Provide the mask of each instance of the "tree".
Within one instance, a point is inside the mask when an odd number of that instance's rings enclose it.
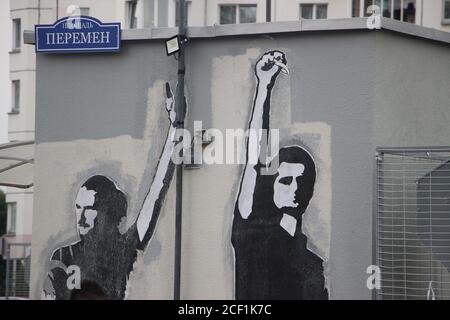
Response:
[[[0,237],[4,235],[6,232],[7,213],[7,209],[4,192],[0,190]],[[0,254],[0,296],[4,296],[5,294],[5,289],[6,267],[6,262]]]

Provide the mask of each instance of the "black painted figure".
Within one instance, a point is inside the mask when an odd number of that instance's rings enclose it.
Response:
[[[235,299],[328,299],[328,294],[324,284],[323,265],[322,259],[307,249],[307,238],[302,232],[302,217],[313,195],[316,178],[316,168],[313,158],[306,150],[298,146],[282,147],[275,158],[271,161],[270,166],[279,164],[275,174],[265,175],[260,173],[267,168],[265,161],[260,160],[261,149],[268,144],[263,141],[263,134],[250,135],[247,144],[247,160],[244,170],[235,207],[232,234],[232,242],[235,253]],[[250,130],[269,130],[271,93],[279,73],[289,74],[285,54],[279,51],[271,51],[261,57],[255,67],[257,82],[257,89],[249,126]]]
[[[106,300],[106,295],[98,284],[94,282],[90,281],[85,281],[81,283],[81,288],[79,289],[73,289],[71,293],[70,300]]]
[[[78,192],[75,203],[75,208],[79,241],[67,246],[56,249],[51,256],[50,270],[46,278],[41,298],[48,299],[70,299],[72,290],[83,290],[82,283],[95,283],[108,299],[124,299],[128,277],[132,269],[137,257],[138,250],[144,250],[153,234],[160,211],[163,202],[173,176],[175,166],[171,158],[175,148],[174,136],[175,132],[174,121],[176,117],[173,96],[167,83],[166,89],[167,93],[166,107],[169,114],[170,126],[166,140],[151,187],[145,199],[137,220],[125,233],[121,233],[119,228],[125,221],[127,213],[127,200],[126,196],[111,179],[101,175],[97,175],[90,178],[84,183]]]

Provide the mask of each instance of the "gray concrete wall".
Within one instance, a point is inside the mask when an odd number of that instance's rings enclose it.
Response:
[[[450,129],[448,124],[450,115],[450,44],[411,37],[392,32],[382,32],[377,34],[376,59],[376,73],[374,121],[374,146],[390,147],[427,146],[450,146]]]
[[[273,121],[275,127],[284,128],[301,123],[327,123],[331,128],[332,207],[331,213],[330,284],[332,297],[341,299],[362,297],[370,298],[370,293],[365,286],[365,271],[371,260],[371,212],[372,184],[367,182],[372,180],[372,119],[375,52],[374,34],[356,31],[339,34],[333,33],[314,33],[291,36],[277,36],[254,38],[233,39],[233,46],[227,41],[196,40],[190,49],[188,57],[188,66],[192,72],[188,77],[188,86],[191,115],[189,119],[201,119],[216,129],[218,124],[211,119],[214,112],[230,118],[235,100],[246,101],[243,107],[248,108],[253,97],[254,85],[251,81],[249,87],[241,87],[239,78],[251,79],[252,69],[245,71],[229,80],[231,75],[214,74],[212,65],[216,57],[227,56],[235,57],[244,55],[247,50],[254,47],[261,53],[274,48],[284,49],[288,57],[291,74],[289,78],[282,78],[273,100]],[[213,83],[218,76],[224,77],[223,82],[235,83],[229,85],[223,98],[225,102],[220,106],[212,100],[210,91],[198,86],[199,79],[213,79]],[[245,127],[248,115],[244,114],[228,122],[226,128]]]
[[[116,54],[62,55],[39,55],[37,61],[40,72],[39,78],[44,80],[37,81],[37,116],[36,123],[40,125],[40,129],[36,134],[36,143],[59,141],[67,141],[79,139],[98,139],[126,135],[142,139],[144,130],[146,126],[145,120],[149,111],[146,107],[148,88],[153,86],[156,81],[168,81],[175,78],[176,70],[176,65],[167,58],[164,47],[157,43],[133,42],[133,45],[125,45],[120,53]]]
[[[281,129],[281,144],[300,144],[312,152],[318,166],[317,190],[307,212],[304,231],[310,238],[309,247],[326,260],[327,285],[332,299],[370,299],[372,294],[366,287],[366,267],[372,263],[372,205],[373,161],[376,146],[391,143],[417,145],[423,143],[448,144],[445,134],[432,129],[431,124],[439,119],[438,127],[445,131],[446,109],[449,93],[442,86],[449,81],[448,46],[402,37],[382,31],[319,32],[192,40],[187,55],[186,91],[189,109],[187,125],[192,130],[194,120],[202,120],[204,128],[246,128],[255,91],[254,64],[266,50],[278,49],[286,53],[291,76],[279,78],[273,93],[271,127]],[[174,90],[176,83],[176,60],[165,56],[163,43],[158,41],[126,41],[120,54],[70,55],[41,55],[37,57],[36,168],[35,180],[36,194],[33,233],[32,298],[39,298],[51,253],[56,248],[77,239],[75,227],[74,198],[81,183],[93,174],[104,174],[114,179],[128,197],[128,225],[133,224],[152,179],[167,129],[167,121],[164,109],[164,83],[169,80]],[[233,299],[234,273],[234,256],[230,240],[234,203],[242,169],[241,165],[212,165],[185,172],[183,242],[182,297],[188,299]],[[172,183],[153,237],[146,251],[138,257],[128,284],[127,298],[154,298],[171,299],[173,266],[174,187]],[[419,102],[420,92],[433,93],[436,99],[423,99],[437,111],[432,114]],[[427,126],[418,124],[407,107],[423,113]],[[427,132],[427,139],[416,133],[420,128]],[[399,67],[395,61],[403,61],[409,66]],[[443,85],[433,85],[438,78]],[[394,93],[404,83],[404,90]],[[431,54],[435,59],[427,61]]]

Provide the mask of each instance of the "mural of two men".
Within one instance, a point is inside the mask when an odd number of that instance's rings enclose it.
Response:
[[[250,156],[258,159],[264,143],[260,134],[255,141],[247,141],[247,160],[239,187],[238,197],[235,206],[231,240],[235,254],[235,299],[329,299],[324,283],[322,259],[307,249],[307,238],[302,232],[302,216],[306,210],[313,195],[316,176],[316,166],[310,153],[300,146],[289,146],[281,148],[274,159],[266,163],[250,164]],[[124,234],[119,231],[119,226],[127,213],[127,197],[111,179],[101,175],[89,178],[81,187],[76,198],[75,208],[77,219],[77,228],[80,240],[70,245],[58,248],[52,253],[50,268],[44,283],[43,298],[58,299],[69,299],[77,284],[71,277],[75,272],[80,274],[79,284],[87,281],[98,284],[107,299],[124,299],[128,277],[136,260],[138,250],[144,250],[153,234],[162,204],[172,179],[175,166],[171,159],[176,145],[173,138],[175,117],[173,96],[167,84],[166,107],[169,113],[170,127],[152,184],[136,221]],[[271,94],[280,73],[288,74],[286,55],[279,51],[271,51],[264,54],[255,65],[257,88],[249,124],[250,129],[269,129],[270,119]],[[280,164],[274,175],[262,175],[262,170],[274,162]],[[249,142],[258,144],[258,155],[250,154]]]

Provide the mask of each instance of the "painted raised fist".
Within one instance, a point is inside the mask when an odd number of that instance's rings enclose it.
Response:
[[[285,55],[283,52],[276,50],[273,51],[270,51],[266,53],[260,58],[256,64],[255,69],[256,74],[258,78],[262,81],[271,82],[281,72],[287,75],[290,73],[287,67],[287,60]]]

